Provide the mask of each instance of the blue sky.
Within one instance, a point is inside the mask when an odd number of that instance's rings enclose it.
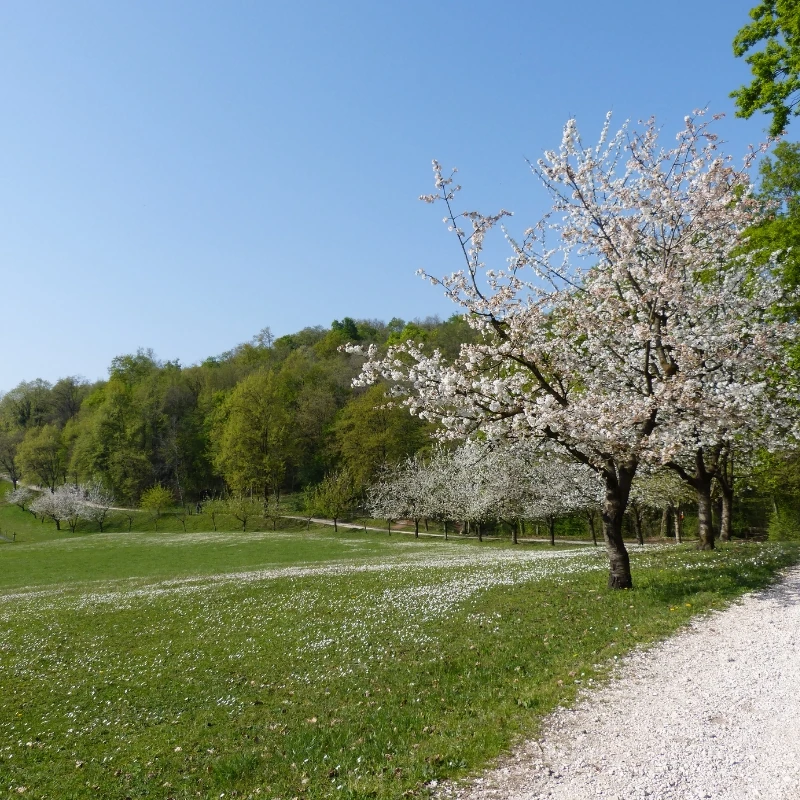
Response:
[[[610,108],[619,122],[656,115],[670,136],[695,106],[730,115],[717,127],[736,156],[763,137],[767,119],[736,120],[728,93],[748,79],[747,65],[732,56],[731,41],[755,0],[672,0],[669,4],[628,0],[553,2],[305,2],[224,2],[6,0],[0,7],[0,190],[3,357],[0,361],[0,390],[37,377],[53,380],[68,374],[101,379],[113,356],[151,346],[161,358],[194,363],[249,339],[266,325],[277,335],[344,317],[410,318],[454,311],[448,300],[413,274],[418,267],[441,275],[459,267],[457,248],[441,223],[441,211],[415,199],[431,189],[430,159],[460,167],[464,206],[513,209],[520,229],[543,213],[545,200],[524,162],[559,143],[563,124],[572,114],[591,140]]]

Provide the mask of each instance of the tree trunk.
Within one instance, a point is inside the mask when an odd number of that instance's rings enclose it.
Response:
[[[669,521],[669,506],[665,506],[662,512],[660,531],[661,538],[666,539],[667,537]]]
[[[480,521],[476,522],[477,532],[479,542],[483,542],[483,531],[482,526]]]
[[[702,448],[698,448],[695,453],[695,465],[694,474],[688,473],[682,465],[673,463],[668,464],[684,481],[694,488],[697,494],[698,510],[698,525],[699,549],[704,550],[714,549],[714,534],[712,512],[711,489],[712,481],[719,476],[721,463],[724,458],[720,446],[706,451]]]
[[[631,510],[631,514],[637,541],[640,546],[644,546],[644,542],[642,528],[642,522],[640,514],[640,510],[636,507],[632,505]]]
[[[608,588],[613,589],[629,589],[633,587],[629,558],[622,535],[623,522],[631,485],[635,472],[635,467],[624,469],[618,467],[614,473],[610,472],[606,475],[605,497],[601,513],[603,528],[603,534],[609,558]]]
[[[732,520],[734,496],[733,454],[729,452],[723,461],[717,476],[717,480],[720,487],[722,504],[721,508],[720,523],[720,541],[730,541],[732,533]]]
[[[553,546],[555,545],[555,519],[551,518],[546,519],[548,529],[550,541],[550,545]]]
[[[387,520],[388,535],[391,536],[391,520]]]
[[[682,543],[683,525],[683,518],[680,506],[673,507],[673,521],[675,541],[678,544]]]
[[[443,522],[444,532],[444,538],[446,542],[448,539],[448,532],[447,521],[446,518]]]
[[[515,524],[512,524],[512,542],[514,545],[518,544],[518,527],[519,523]]]
[[[594,546],[598,546],[596,531],[595,520],[595,514],[594,509],[586,513],[590,533]]]
[[[335,517],[333,518],[335,533],[338,533],[337,518]]]
[[[722,505],[720,529],[720,541],[730,541],[732,533],[732,527],[733,495],[733,490],[722,486]]]
[[[698,548],[702,550],[710,550],[714,549],[714,534],[712,514],[711,485],[711,478],[705,480],[697,479],[695,487],[697,492],[698,514],[698,535],[699,539]]]
[[[415,518],[414,522],[415,524],[415,538],[419,538],[419,518]]]

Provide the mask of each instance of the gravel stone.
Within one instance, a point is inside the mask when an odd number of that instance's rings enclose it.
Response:
[[[572,709],[559,709],[546,720],[538,739],[526,743],[488,772],[461,785],[441,785],[435,797],[463,800],[576,800],[603,798],[610,800],[755,800],[800,800],[800,567],[788,570],[780,582],[766,590],[748,595],[726,610],[698,619],[677,635],[648,650],[635,653],[621,661],[617,676],[610,684],[584,697]]]

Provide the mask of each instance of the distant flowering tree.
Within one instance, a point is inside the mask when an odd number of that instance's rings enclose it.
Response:
[[[30,505],[30,509],[43,517],[48,517],[55,522],[57,530],[61,530],[61,522],[66,521],[71,532],[74,532],[79,521],[85,517],[86,501],[82,487],[69,484],[64,484],[56,487],[54,491],[43,491]]]
[[[87,485],[81,487],[85,501],[84,505],[83,514],[86,519],[96,522],[99,526],[101,534],[103,531],[104,525],[115,501],[114,494],[99,481],[95,481]]]
[[[654,471],[639,471],[631,487],[630,502],[637,516],[645,509],[660,511],[662,515],[661,535],[665,537],[668,533],[668,522],[671,514],[673,520],[676,542],[682,541],[681,506],[696,500],[696,495],[688,483],[672,470],[661,469]],[[641,524],[639,519],[637,526]]]
[[[61,521],[64,519],[61,505],[56,497],[54,492],[44,491],[29,504],[29,510],[43,520],[48,518],[55,522],[57,530],[61,531]]]
[[[28,487],[21,486],[5,494],[5,502],[15,504],[23,511],[28,510],[30,503],[35,497],[35,493]]]
[[[601,485],[593,471],[549,450],[531,448],[525,443],[506,443],[494,446],[480,442],[469,442],[454,451],[438,447],[428,456],[416,455],[386,471],[368,491],[368,507],[374,516],[386,519],[410,518],[414,521],[417,536],[421,519],[460,520],[476,524],[479,538],[483,536],[481,525],[487,522],[505,521],[515,523],[522,518],[546,521],[551,532],[556,518],[589,508],[598,508],[602,498]]]
[[[415,454],[399,464],[385,470],[381,478],[371,489],[368,494],[368,507],[370,515],[385,519],[410,519],[415,523],[415,537],[419,538],[419,524],[421,519],[435,516],[435,510],[431,502],[430,489],[435,478],[435,474],[423,456]]]
[[[559,151],[550,151],[532,168],[552,197],[552,213],[517,240],[508,236],[513,251],[506,269],[486,269],[481,257],[486,234],[509,215],[505,210],[491,216],[469,211],[458,213],[453,206],[458,188],[434,161],[436,193],[422,199],[445,204],[448,222],[463,252],[465,268],[442,278],[426,276],[464,310],[468,323],[482,336],[479,344],[465,344],[453,362],[410,341],[389,348],[383,357],[371,346],[358,383],[367,385],[382,377],[394,381],[410,412],[439,424],[443,437],[468,438],[480,430],[489,441],[540,439],[597,473],[605,488],[601,516],[610,563],[609,587],[631,587],[630,561],[621,534],[633,478],[641,463],[680,465],[701,493],[711,486],[705,467],[708,449],[744,433],[768,439],[781,436],[793,427],[790,390],[774,376],[787,369],[786,344],[796,338],[797,324],[776,319],[775,309],[785,300],[770,261],[756,269],[750,255],[740,253],[745,232],[764,212],[753,196],[748,174],[718,152],[716,138],[704,120],[688,116],[673,149],[661,149],[654,119],[638,133],[624,127],[611,137],[608,118],[596,146],[584,146],[574,121],[567,122]],[[700,501],[700,538],[703,547],[713,547],[709,493]],[[684,466],[688,453],[697,470],[690,474]]]

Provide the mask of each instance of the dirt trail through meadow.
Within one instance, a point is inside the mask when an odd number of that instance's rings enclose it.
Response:
[[[602,798],[625,800],[694,800],[699,797],[720,800],[792,800],[800,799],[800,567],[794,567],[775,587],[749,595],[728,610],[701,619],[679,634],[647,652],[634,654],[621,663],[620,678],[570,709],[558,711],[548,719],[538,740],[526,743],[494,769],[463,787],[442,786],[437,797],[464,800],[584,800]]]

